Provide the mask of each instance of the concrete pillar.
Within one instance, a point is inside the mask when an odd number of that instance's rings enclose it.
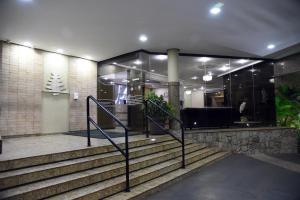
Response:
[[[179,91],[180,85],[179,81],[178,66],[178,57],[179,49],[169,49],[168,51],[167,49],[168,57],[168,89],[169,103],[174,107],[175,111],[175,116],[180,119],[180,89]],[[174,130],[176,130],[180,128],[179,124],[175,121],[172,120],[170,123],[170,128]]]

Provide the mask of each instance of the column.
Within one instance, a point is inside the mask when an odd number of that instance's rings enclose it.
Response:
[[[178,71],[178,57],[179,49],[174,48],[172,49],[167,50],[168,56],[168,89],[169,103],[174,107],[175,111],[175,116],[180,119],[180,93],[179,89],[180,87]],[[173,120],[170,123],[170,128],[174,130],[176,130],[180,128],[179,123]]]

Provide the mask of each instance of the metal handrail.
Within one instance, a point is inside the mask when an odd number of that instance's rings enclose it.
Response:
[[[184,129],[184,125],[182,121],[167,111],[159,105],[154,102],[150,100],[146,100],[144,101],[145,107],[145,115],[146,131],[146,135],[147,139],[149,137],[148,122],[147,118],[148,119],[155,125],[164,132],[170,135],[181,144],[182,148],[182,168],[185,168],[185,146]],[[150,102],[150,103],[158,108],[166,114],[172,119],[173,119],[179,123],[181,128],[181,140],[172,133],[167,130],[158,123],[151,117],[148,114],[148,102]]]
[[[129,154],[128,135],[128,128],[117,118],[107,109],[102,105],[101,105],[97,99],[90,95],[89,95],[86,100],[87,116],[87,138],[88,136],[87,145],[90,146],[91,146],[90,132],[90,123],[92,123],[101,134],[104,135],[105,138],[109,140],[116,149],[121,152],[121,154],[125,157],[126,167],[126,186],[125,191],[128,192],[130,191],[129,174]],[[125,132],[125,151],[110,138],[101,128],[91,117],[90,114],[90,99],[109,116],[114,120],[122,127],[124,128]]]

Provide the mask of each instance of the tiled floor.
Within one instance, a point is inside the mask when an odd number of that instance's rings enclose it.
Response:
[[[242,155],[233,155],[214,164],[201,169],[195,174],[175,184],[163,189],[149,197],[145,200],[155,200],[159,199],[168,200],[251,200],[300,200],[300,194],[299,188],[300,182],[300,174],[253,158]]]
[[[47,154],[69,151],[85,148],[87,148],[87,138],[75,136],[59,134],[54,135],[36,136],[28,137],[24,137],[4,139],[3,142],[3,150],[1,155],[0,153],[0,161],[15,159],[28,157]],[[101,139],[91,138],[92,147],[105,145],[109,145],[111,144],[107,139]],[[132,141],[140,139],[144,139],[146,137],[143,135],[139,135],[135,136],[130,136],[128,141]],[[112,138],[117,143],[124,143],[124,136],[119,138]]]

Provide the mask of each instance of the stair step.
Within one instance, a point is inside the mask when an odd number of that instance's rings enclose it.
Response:
[[[74,190],[58,195],[48,198],[49,200],[74,199],[90,200],[97,199],[101,199],[117,193],[125,190],[125,176],[120,176],[104,181],[100,182],[90,185]],[[156,178],[180,168],[182,163],[180,158],[177,158],[163,162],[159,164],[135,171],[130,173],[130,183],[131,187],[132,187],[145,182]],[[219,152],[219,150],[212,148],[208,148],[204,150],[202,149],[186,155],[186,164],[190,164],[195,162],[199,160],[215,154]]]
[[[230,155],[230,153],[226,152],[220,152],[215,154],[189,165],[184,169],[179,169],[175,171],[169,173],[142,184],[131,188],[131,192],[121,192],[112,196],[105,198],[105,200],[124,200],[143,199],[147,196],[154,193],[159,191],[171,184],[197,171],[202,167],[206,165],[211,164],[218,160],[222,159]]]
[[[0,197],[4,199],[39,199],[47,197],[53,195],[88,185],[108,179],[117,176],[123,175],[125,172],[125,163],[121,162],[83,171],[76,173],[59,177],[33,183],[5,190],[2,192],[0,192]],[[181,146],[176,148],[167,150],[154,154],[130,160],[130,170],[133,171],[154,165],[181,156]],[[202,149],[202,153],[207,153],[210,149],[203,149],[205,146],[197,144],[190,144],[186,146],[186,154],[190,153],[193,154],[193,152],[198,151]]]
[[[85,148],[76,150],[62,152],[50,154],[22,158],[10,160],[0,161],[0,172],[5,171],[17,169],[44,164],[52,163],[61,161],[66,160],[79,158],[100,154],[102,153],[113,152],[117,150],[111,145],[103,145],[105,146],[89,147]],[[129,141],[129,148],[132,148],[151,144],[155,143],[148,138],[144,138],[146,139],[141,139],[137,140]],[[156,137],[156,143],[173,140],[172,137],[168,136],[160,136]],[[120,143],[122,144],[119,144],[121,148],[124,148],[124,143]]]
[[[80,158],[48,164],[36,166],[10,171],[0,173],[0,189],[10,188],[11,187],[49,178],[55,177],[72,173],[84,170],[101,166],[113,163],[120,162],[125,160],[124,156],[119,152],[110,152],[112,153],[107,153]],[[135,158],[170,149],[181,146],[178,142],[173,140],[149,145],[130,149],[130,158]],[[191,143],[190,141],[186,141],[187,145]],[[205,147],[205,145],[202,146]]]

